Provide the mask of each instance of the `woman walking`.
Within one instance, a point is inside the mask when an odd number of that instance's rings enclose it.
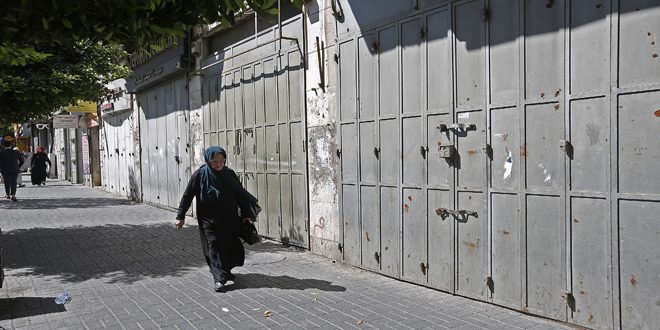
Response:
[[[214,288],[218,293],[235,278],[231,272],[232,268],[244,265],[245,252],[239,236],[241,221],[250,221],[249,218],[256,216],[246,204],[256,205],[256,199],[242,187],[234,171],[225,166],[227,154],[223,148],[216,146],[205,149],[204,156],[206,164],[193,173],[180,202],[175,224],[177,228],[182,228],[185,222],[185,215],[191,205],[193,198],[196,197],[196,209],[202,246],[206,260],[214,279]],[[243,220],[239,215],[239,205],[243,216]]]
[[[31,162],[31,179],[32,185],[44,185],[47,177],[47,168],[46,163],[49,167],[53,165],[45,152],[43,147],[37,147],[36,152],[32,157]]]

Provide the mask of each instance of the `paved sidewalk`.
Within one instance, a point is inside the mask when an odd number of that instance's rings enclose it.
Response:
[[[155,329],[307,329],[311,328],[344,329],[568,329],[562,324],[402,282],[351,267],[299,250],[267,241],[249,249],[245,266],[237,269],[237,282],[229,292],[215,293],[212,289],[212,279],[202,255],[197,228],[192,225],[178,231],[173,228],[174,212],[131,202],[91,188],[60,182],[48,182],[47,186],[18,188],[18,202],[0,199],[0,225],[5,258],[6,280],[0,292],[0,329]],[[70,292],[72,300],[64,305],[54,305],[53,298],[64,291]]]

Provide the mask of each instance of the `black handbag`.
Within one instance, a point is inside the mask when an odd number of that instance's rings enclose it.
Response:
[[[241,224],[239,230],[239,237],[245,242],[250,245],[258,243],[262,240],[258,233],[256,228],[252,221],[241,220]]]
[[[245,219],[251,219],[255,220],[262,209],[261,209],[256,198],[242,187],[238,179],[234,176],[234,180],[230,180],[228,181],[221,177],[234,191],[236,193],[236,197],[239,208],[240,225],[239,226],[239,237],[245,242],[250,245],[256,244],[262,240],[258,233],[256,228],[253,222],[249,220],[247,222]]]

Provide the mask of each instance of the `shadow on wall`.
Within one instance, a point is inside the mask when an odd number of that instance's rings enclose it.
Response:
[[[140,191],[140,186],[138,181],[136,177],[134,168],[129,166],[128,168],[129,182],[129,191],[127,194],[129,198],[135,201],[141,201],[141,197],[139,193]]]
[[[453,19],[452,29],[458,42],[463,42],[466,49],[478,49],[485,46],[485,25],[487,21],[490,26],[489,44],[493,46],[498,44],[512,42],[524,34],[528,37],[562,30],[566,25],[574,28],[603,20],[610,14],[616,14],[609,1],[597,0],[539,0],[491,1],[490,7],[486,7],[484,0],[452,2],[451,6]],[[365,32],[375,28],[385,28],[382,22],[391,22],[405,15],[412,15],[437,7],[439,3],[444,3],[446,8],[447,1],[421,0],[332,0],[333,16],[338,17],[335,22],[340,35],[358,30]],[[618,12],[622,14],[646,10],[660,6],[660,2],[653,0],[626,0],[620,2]],[[523,29],[519,28],[519,16],[551,18],[540,21],[532,19],[527,20]],[[382,52],[394,49],[367,47],[373,53]],[[402,40],[403,46],[417,44],[416,40]],[[568,5],[570,12],[570,22],[565,22],[565,10]],[[431,38],[442,39],[447,37],[446,33]],[[481,39],[475,35],[481,33]]]

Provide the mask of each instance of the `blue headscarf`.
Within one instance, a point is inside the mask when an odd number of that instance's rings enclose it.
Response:
[[[220,184],[222,177],[223,171],[228,171],[226,166],[219,170],[213,169],[210,162],[216,154],[221,154],[227,157],[226,151],[222,148],[218,146],[212,146],[204,150],[205,164],[201,166],[199,170],[200,177],[200,190],[199,203],[212,203],[218,201],[221,195]]]
[[[213,169],[210,163],[214,156],[219,153],[224,155],[226,160],[227,155],[224,149],[218,146],[211,146],[204,151],[204,156],[206,164],[202,165],[199,170],[200,180],[200,196],[198,196],[199,203],[213,203],[219,201],[222,193],[219,182],[223,182],[233,190],[236,195],[237,202],[241,212],[241,216],[256,219],[262,208],[258,205],[258,201],[254,196],[244,189],[233,171],[225,165],[221,170],[217,170]]]

